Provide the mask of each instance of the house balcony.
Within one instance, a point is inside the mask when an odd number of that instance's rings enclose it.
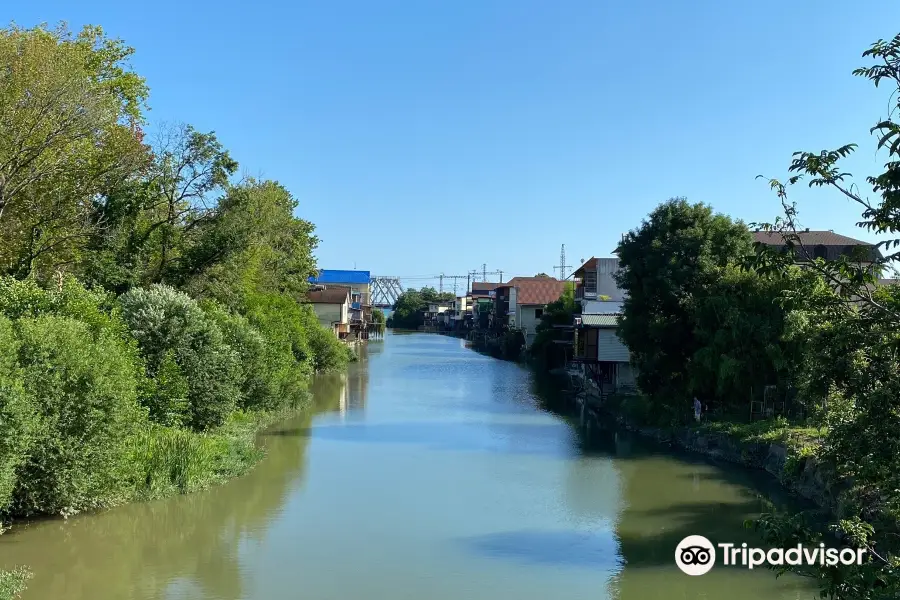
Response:
[[[587,287],[589,286],[579,285],[575,291],[575,296],[576,300],[596,300],[598,296],[597,290],[595,286]]]

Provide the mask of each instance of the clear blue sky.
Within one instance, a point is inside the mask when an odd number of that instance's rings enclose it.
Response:
[[[745,221],[772,220],[780,206],[758,175],[783,176],[792,151],[860,142],[860,153],[846,166],[856,174],[869,174],[880,164],[867,129],[888,110],[887,93],[850,74],[871,41],[900,32],[900,3],[889,1],[665,1],[529,0],[270,2],[34,0],[6,7],[17,24],[28,26],[44,21],[99,24],[137,49],[133,64],[150,81],[151,122],[187,122],[202,130],[215,130],[246,172],[279,180],[300,200],[299,215],[315,223],[321,243],[317,253],[322,268],[365,268],[376,274],[417,275],[503,269],[505,277],[551,271],[565,242],[569,263],[610,253],[621,233],[636,226],[656,204],[676,195],[703,202]],[[832,193],[798,190],[804,226],[868,238],[854,227],[860,210]]]

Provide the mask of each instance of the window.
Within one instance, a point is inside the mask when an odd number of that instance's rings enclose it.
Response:
[[[597,293],[597,273],[595,270],[591,270],[585,272],[583,283],[585,292],[590,293]]]
[[[536,319],[540,319],[542,317],[544,309],[542,308],[539,308],[535,309],[535,317]]]
[[[814,252],[814,258],[818,258],[827,259],[827,248],[823,245],[820,244],[815,247]]]

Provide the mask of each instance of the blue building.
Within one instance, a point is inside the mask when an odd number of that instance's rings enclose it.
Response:
[[[309,282],[315,286],[322,286],[326,288],[330,285],[348,287],[351,291],[351,313],[350,317],[351,325],[355,322],[364,329],[371,321],[371,291],[370,286],[371,276],[369,271],[349,270],[337,270],[321,269],[317,276],[309,277]]]

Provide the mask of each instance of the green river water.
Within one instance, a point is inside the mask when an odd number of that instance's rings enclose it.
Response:
[[[23,600],[148,600],[152,599],[279,600],[606,600],[680,599],[779,600],[816,597],[806,581],[788,577],[777,579],[769,570],[717,567],[702,577],[684,576],[674,564],[674,546],[688,534],[700,534],[716,541],[758,542],[742,523],[765,508],[762,498],[784,503],[775,488],[750,473],[656,450],[621,435],[603,435],[589,444],[581,438],[577,424],[544,409],[545,399],[526,368],[473,353],[461,340],[434,334],[388,334],[383,342],[369,342],[367,357],[344,374],[320,377],[315,383],[316,413],[280,424],[261,436],[269,456],[249,475],[207,492],[58,521],[35,523],[0,536],[0,567],[28,564],[35,575]]]

